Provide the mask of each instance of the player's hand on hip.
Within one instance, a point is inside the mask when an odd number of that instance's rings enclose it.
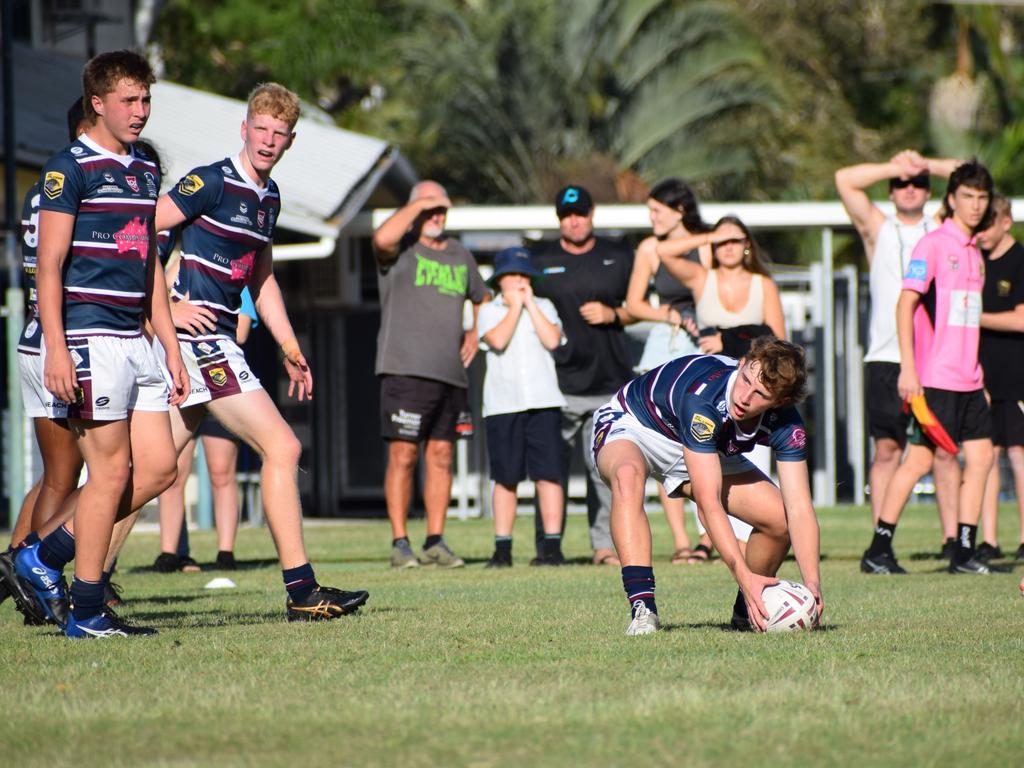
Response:
[[[778,583],[778,578],[762,576],[748,570],[744,575],[737,578],[740,587],[743,593],[750,621],[754,624],[758,631],[765,631],[767,620],[769,616],[762,599],[762,592],[765,587],[774,585]]]
[[[179,354],[172,350],[166,356],[166,364],[172,380],[171,391],[168,400],[170,406],[179,406],[186,401],[190,394],[190,379],[186,368]]]
[[[609,306],[597,301],[589,301],[579,307],[580,314],[587,323],[591,325],[601,325],[613,323],[615,320],[615,310]]]
[[[75,366],[67,349],[58,350],[46,350],[44,365],[44,386],[60,401],[72,404],[78,402],[78,384]]]
[[[312,400],[313,384],[312,375],[307,361],[300,350],[296,349],[285,353],[284,366],[289,379],[288,397],[296,396],[299,401]]]
[[[460,357],[464,368],[468,368],[475,357],[479,349],[479,342],[476,332],[472,330],[464,333],[463,341],[460,350]]]
[[[189,331],[193,336],[205,332],[216,332],[216,317],[212,311],[207,308],[189,302],[189,296],[187,292],[181,301],[171,302],[170,307],[171,316],[175,327]]]
[[[897,383],[899,396],[905,401],[909,401],[912,397],[923,394],[923,389],[917,376],[916,371],[901,367]]]

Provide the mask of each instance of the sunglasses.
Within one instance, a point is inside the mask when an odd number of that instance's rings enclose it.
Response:
[[[901,189],[912,186],[918,189],[930,189],[930,180],[919,176],[908,179],[895,178],[890,181],[890,187],[893,189]]]

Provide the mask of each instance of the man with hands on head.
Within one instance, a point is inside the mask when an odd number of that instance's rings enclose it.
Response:
[[[904,274],[915,246],[923,236],[941,226],[941,218],[924,216],[924,207],[930,198],[931,177],[947,178],[959,164],[960,160],[927,158],[910,149],[897,153],[889,162],[860,164],[839,169],[834,176],[837,191],[862,241],[869,268],[870,315],[869,322],[869,346],[865,356],[866,401],[869,433],[875,445],[869,479],[873,523],[877,525],[887,488],[900,462],[907,440],[908,415],[897,390],[900,358],[895,321],[896,306]],[[937,502],[943,538],[943,555],[948,558],[955,539],[960,468],[955,457],[938,448],[935,455],[934,470]],[[896,212],[889,216],[868,197],[867,189],[885,180]]]
[[[396,211],[373,233],[373,245],[377,261],[382,313],[375,370],[381,384],[381,433],[389,448],[384,490],[392,532],[391,566],[410,569],[423,565],[451,568],[465,565],[442,538],[451,495],[454,440],[471,430],[467,392],[467,370],[479,347],[475,320],[487,292],[473,256],[461,243],[444,232],[450,201],[444,188],[435,181],[422,181],[414,186],[408,203]],[[413,476],[422,447],[426,471],[423,493],[427,522],[426,538],[419,558],[414,553],[408,538],[407,521],[413,494]],[[465,299],[472,303],[473,321],[471,329],[462,328]]]

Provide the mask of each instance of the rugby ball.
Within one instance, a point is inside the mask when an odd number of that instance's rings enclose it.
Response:
[[[811,629],[817,624],[818,618],[817,606],[813,595],[807,587],[800,583],[781,579],[778,584],[766,587],[762,590],[762,599],[769,616],[766,623],[766,632],[784,632]]]

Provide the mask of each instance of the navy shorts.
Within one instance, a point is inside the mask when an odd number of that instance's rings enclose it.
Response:
[[[564,466],[565,456],[561,431],[561,410],[557,408],[545,408],[485,417],[485,423],[491,478],[500,485],[514,486],[528,477],[534,481],[542,480],[561,483],[565,472]]]
[[[459,437],[470,437],[473,430],[466,389],[436,380],[400,375],[383,375],[381,379],[381,435],[386,440],[398,440],[418,443],[429,439],[433,440],[454,441]]]

